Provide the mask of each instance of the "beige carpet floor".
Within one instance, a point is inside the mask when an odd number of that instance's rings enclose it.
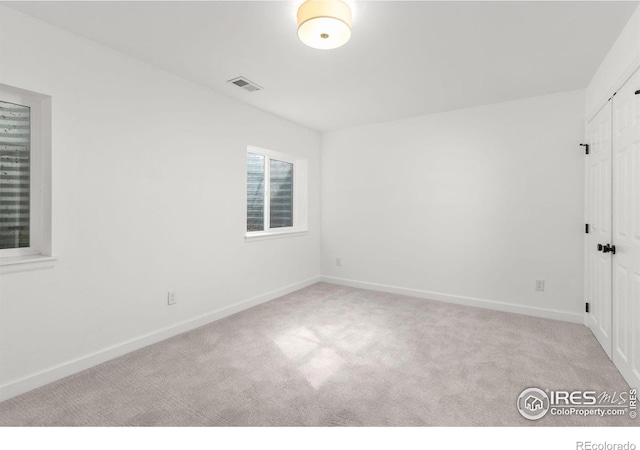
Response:
[[[9,400],[0,404],[0,426],[71,426],[145,425],[162,426],[276,426],[348,426],[505,425],[512,426],[639,425],[638,420],[616,417],[546,416],[535,423],[522,418],[516,408],[517,397],[524,388],[617,391],[628,390],[628,386],[587,328],[579,325],[320,283],[129,354]]]

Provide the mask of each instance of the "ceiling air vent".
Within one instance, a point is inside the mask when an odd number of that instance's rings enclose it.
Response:
[[[260,86],[243,77],[238,77],[227,81],[247,91],[252,92],[257,91],[263,89]]]

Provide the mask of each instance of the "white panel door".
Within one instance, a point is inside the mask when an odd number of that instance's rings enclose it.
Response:
[[[590,154],[586,156],[586,197],[585,208],[586,222],[590,228],[585,240],[586,276],[585,286],[586,300],[590,303],[589,326],[607,354],[611,359],[612,351],[612,340],[611,267],[612,263],[610,253],[604,253],[597,247],[611,243],[612,229],[611,225],[612,213],[611,175],[612,139],[611,135],[612,107],[610,101],[588,124],[587,133]]]
[[[640,389],[640,93],[636,96],[636,91],[640,90],[640,72],[637,72],[617,93],[613,100],[613,242],[615,246],[615,253],[612,257],[613,265],[612,295],[613,299],[613,361],[631,386]]]

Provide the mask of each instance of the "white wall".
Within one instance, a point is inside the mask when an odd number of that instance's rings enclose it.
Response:
[[[601,107],[624,83],[640,65],[640,6],[636,10],[599,67],[586,90],[586,105],[587,119],[591,119]]]
[[[53,96],[53,245],[59,259],[52,269],[0,275],[0,400],[116,355],[254,303],[315,280],[319,272],[319,137],[318,133],[247,106],[131,58],[0,5],[0,82]],[[309,232],[308,236],[244,243],[245,210],[246,146],[250,144],[309,159]],[[166,298],[169,289],[178,291],[178,305],[167,307]]]
[[[518,312],[581,322],[583,305],[583,183],[584,153],[578,145],[584,137],[584,91],[563,93],[327,133],[323,135],[321,181],[322,274],[330,281]],[[536,279],[546,279],[545,292],[534,291]],[[342,267],[336,267],[336,257],[342,258]]]

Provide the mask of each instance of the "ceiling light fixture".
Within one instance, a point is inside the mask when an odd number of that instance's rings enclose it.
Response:
[[[306,0],[299,8],[297,14],[298,32],[298,36],[303,43],[313,48],[320,49],[333,49],[343,45],[351,38],[351,25],[352,19],[351,10],[347,4],[340,0]]]

